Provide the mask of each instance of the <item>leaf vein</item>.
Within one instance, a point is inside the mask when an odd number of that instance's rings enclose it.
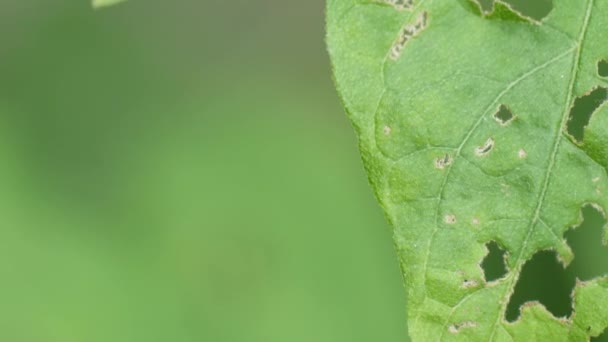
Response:
[[[554,139],[553,148],[542,188],[538,198],[538,203],[528,229],[526,237],[523,242],[520,252],[515,261],[515,267],[512,273],[511,279],[507,287],[506,296],[511,292],[518,278],[523,263],[521,259],[524,253],[537,221],[540,217],[540,213],[545,201],[546,196],[553,170],[561,144],[561,137],[563,129],[569,118],[569,111],[573,98],[573,93],[580,65],[580,60],[582,47],[587,31],[591,15],[591,11],[594,4],[594,0],[588,0],[585,15],[579,35],[577,44],[574,48],[575,54],[571,72],[571,77],[568,88],[567,98],[561,120],[556,135]],[[493,327],[489,340],[491,341],[495,333],[503,312],[508,302],[507,298],[503,298],[503,304],[501,310],[499,310],[497,319]]]

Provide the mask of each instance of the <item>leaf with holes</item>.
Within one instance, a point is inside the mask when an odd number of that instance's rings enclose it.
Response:
[[[127,0],[92,0],[92,4],[94,8],[99,8],[108,6],[123,2]]]
[[[576,258],[564,234],[581,221],[581,208],[590,207],[603,214],[608,205],[608,107],[606,103],[608,83],[608,0],[553,0],[550,11],[531,13],[522,10],[523,0],[472,1],[461,0],[328,0],[327,11],[328,44],[338,90],[359,138],[362,156],[373,188],[394,229],[394,237],[408,293],[408,319],[410,335],[416,341],[460,340],[483,341],[585,341],[608,328],[608,276],[577,281],[573,294],[572,314],[557,318],[539,303],[526,303],[511,321],[505,315],[524,265],[536,255],[553,251],[564,268]],[[482,267],[490,250],[504,251],[504,272],[486,276]]]

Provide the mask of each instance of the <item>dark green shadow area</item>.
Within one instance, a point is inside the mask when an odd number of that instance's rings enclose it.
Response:
[[[567,269],[568,273],[572,277],[576,276],[583,281],[589,280],[599,276],[608,275],[608,248],[603,242],[605,238],[604,226],[606,225],[606,221],[600,212],[592,206],[584,206],[583,211],[584,223],[573,230],[568,231],[565,235],[568,243],[575,254],[575,258]]]
[[[551,251],[544,251],[538,253],[529,261],[524,266],[521,273],[520,278],[511,297],[506,313],[506,320],[513,323],[520,315],[520,308],[524,303],[532,301],[537,301],[541,303],[556,317],[568,317],[572,312],[572,305],[570,296],[576,280],[566,274],[561,263],[557,260],[556,253]]]
[[[486,282],[489,282],[497,280],[503,277],[507,272],[505,260],[505,250],[500,247],[496,242],[492,241],[485,246],[488,248],[488,255],[484,259],[481,264],[481,266],[484,271],[485,278]]]
[[[537,0],[533,1],[527,0],[507,0],[506,2],[510,4],[515,9],[524,15],[532,18],[536,20],[541,20],[551,13],[553,6],[553,0]]]
[[[582,143],[584,140],[584,131],[590,120],[593,114],[604,102],[608,101],[608,89],[603,87],[599,87],[592,90],[587,94],[576,99],[569,115],[569,119],[567,123],[567,131],[570,136],[575,139],[578,143]]]
[[[598,62],[598,75],[601,77],[608,77],[608,60],[602,60]]]
[[[494,116],[501,124],[506,124],[510,121],[514,119],[514,115],[510,109],[506,106],[505,105],[501,105],[498,111]]]
[[[590,342],[604,342],[608,341],[608,330],[606,330],[599,336],[594,338],[593,336],[590,340]]]
[[[527,17],[531,18],[538,21],[542,20],[549,15],[553,8],[552,0],[539,0],[535,1],[521,0],[505,0],[505,3],[509,4],[516,11]],[[495,0],[460,0],[461,4],[472,11],[478,14],[481,14],[479,9],[485,13],[490,13],[493,9],[495,4]],[[500,19],[521,21],[521,18],[510,11],[501,11],[500,13],[496,13],[490,17]]]

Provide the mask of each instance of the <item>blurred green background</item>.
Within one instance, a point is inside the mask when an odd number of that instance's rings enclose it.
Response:
[[[358,155],[356,139],[335,93],[324,43],[324,1],[235,0],[231,1],[133,1],[100,11],[92,11],[89,0],[3,0],[0,9],[0,204],[2,215],[0,234],[0,341],[12,341],[403,341],[406,331],[404,290],[388,227],[371,193]]]
[[[0,6],[0,220],[0,341],[322,341],[407,341],[404,290],[389,230],[367,184],[352,131],[333,88],[324,41],[324,1],[233,0],[175,1],[135,0],[101,11],[92,11],[89,1],[4,0]],[[600,246],[588,258],[608,261]],[[545,273],[550,287],[561,280]],[[533,293],[540,283],[532,280],[526,287]],[[597,242],[597,232],[580,241]],[[562,283],[567,287],[573,276],[569,272]],[[598,228],[602,217],[589,220]]]

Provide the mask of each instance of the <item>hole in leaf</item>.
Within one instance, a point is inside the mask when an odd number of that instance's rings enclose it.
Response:
[[[453,158],[448,154],[446,154],[446,155],[440,158],[435,159],[435,167],[438,169],[444,169],[449,166],[453,163]]]
[[[458,334],[461,330],[466,329],[476,328],[478,324],[475,322],[469,321],[465,321],[467,322],[463,322],[451,325],[448,329],[449,332],[453,334]]]
[[[409,41],[417,36],[427,27],[428,23],[428,12],[422,12],[416,19],[413,23],[406,25],[400,32],[397,41],[393,46],[390,51],[389,57],[393,60],[399,59],[405,46]]]
[[[554,316],[559,317],[569,316],[572,312],[572,305],[570,295],[575,284],[574,278],[570,279],[567,276],[562,265],[558,260],[555,251],[543,251],[538,253],[529,261],[524,266],[521,272],[519,280],[511,297],[507,308],[506,315],[507,321],[512,322],[516,320],[520,314],[520,306],[525,303],[531,301],[537,301],[544,305]]]
[[[483,146],[478,146],[475,150],[476,155],[480,157],[486,156],[489,152],[493,149],[495,142],[493,138],[488,138],[488,139],[484,144]]]
[[[592,337],[590,338],[590,342],[608,342],[608,330],[607,328],[602,334],[597,337]]]
[[[537,21],[540,21],[550,14],[553,8],[553,0],[538,0],[534,1],[526,0],[504,0],[504,2],[509,4],[517,11],[523,15],[531,18]]]
[[[512,323],[519,317],[521,304],[531,301],[537,301],[543,304],[555,317],[563,317],[572,315],[572,301],[571,296],[577,278],[584,281],[606,274],[608,270],[608,250],[603,243],[603,228],[606,222],[601,212],[590,204],[582,208],[583,223],[574,229],[567,232],[565,236],[574,254],[574,259],[567,269],[559,262],[555,251],[543,251],[538,253],[524,265],[518,282],[508,305],[505,318]]]
[[[401,11],[406,9],[410,9],[413,5],[413,0],[380,0],[379,2],[387,4],[393,6],[396,10]]]
[[[505,105],[501,105],[499,109],[495,114],[494,116],[495,118],[500,124],[505,125],[509,124],[514,118],[515,117],[511,110],[506,106]]]
[[[494,0],[476,0],[481,8],[483,12],[488,12],[492,10]]]
[[[601,77],[608,77],[608,60],[600,60],[598,63],[598,75]]]
[[[580,226],[570,231],[566,232],[565,236],[571,248],[575,254],[575,258],[566,270],[573,275],[584,281],[608,274],[608,248],[605,248],[603,241],[604,234],[603,230],[606,223],[606,220],[600,211],[590,204],[582,208],[582,213],[584,220]]]
[[[536,21],[540,21],[546,17],[553,10],[553,4],[552,0],[538,0],[534,1],[526,0],[503,0],[503,2],[507,4],[520,14],[526,17],[531,18]],[[495,5],[496,0],[471,0],[477,4],[483,13],[491,13]],[[505,16],[505,12],[498,16],[500,17]]]
[[[575,100],[570,112],[570,116],[567,125],[567,133],[578,143],[582,143],[584,136],[584,128],[587,126],[592,115],[602,104],[608,100],[608,88],[598,87],[586,95],[580,97]]]
[[[488,255],[484,259],[481,264],[481,266],[484,271],[486,281],[489,282],[497,280],[505,276],[507,272],[504,258],[505,256],[505,252],[496,242],[492,241],[486,245],[486,246],[489,251]]]

